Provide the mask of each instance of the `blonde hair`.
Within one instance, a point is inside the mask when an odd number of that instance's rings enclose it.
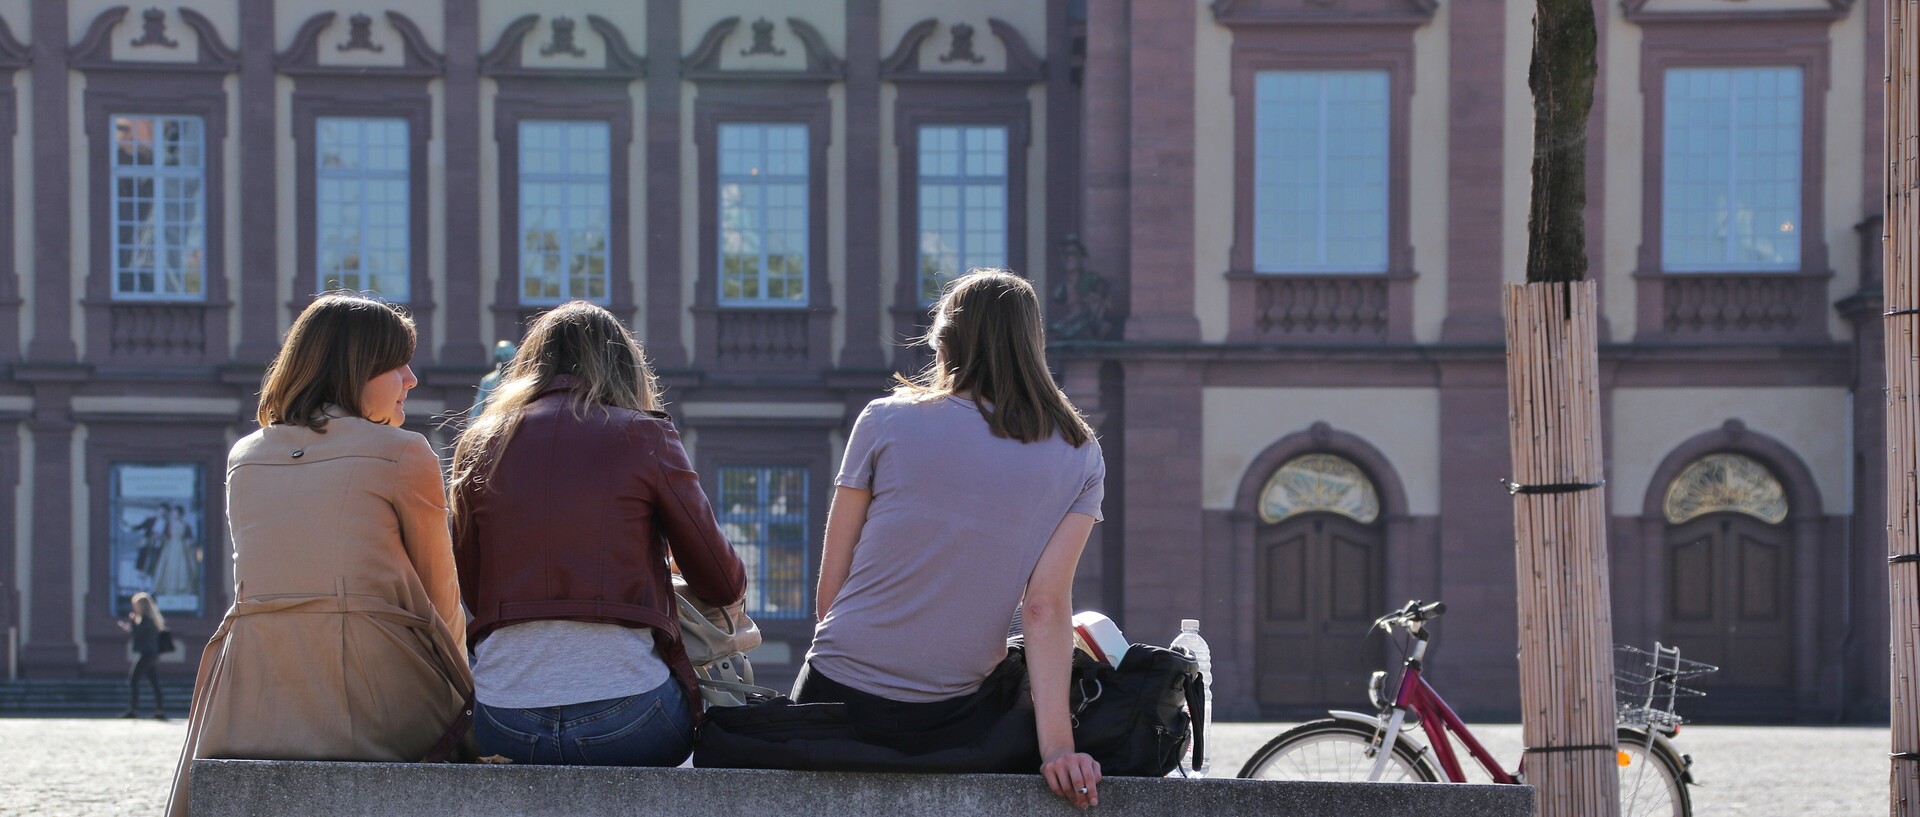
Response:
[[[323,433],[327,418],[323,411],[330,404],[353,416],[360,416],[360,399],[368,380],[406,364],[414,354],[417,336],[413,321],[395,305],[351,292],[339,291],[320,294],[295,320],[282,347],[265,370],[256,422],[262,427],[278,424],[302,425]]]
[[[153,597],[148,592],[138,592],[131,597],[132,611],[137,620],[145,620],[150,617],[156,628],[164,630],[166,626],[164,617],[160,612]],[[142,614],[141,610],[143,603],[146,608],[146,613]]]
[[[1096,435],[1055,382],[1045,360],[1045,340],[1037,295],[1029,281],[1005,269],[974,269],[950,283],[935,308],[932,326],[920,340],[934,348],[934,361],[911,380],[897,376],[896,394],[930,396],[957,395],[971,397],[995,436],[1029,443],[1047,439],[1056,433],[1077,448]]]
[[[458,519],[463,491],[479,488],[512,437],[526,407],[560,375],[574,375],[580,382],[573,392],[572,410],[578,417],[594,406],[611,406],[635,410],[656,410],[661,407],[657,383],[641,348],[629,330],[605,309],[585,301],[573,301],[547,312],[536,320],[513,359],[506,366],[482,413],[456,439],[453,474],[448,487],[450,507]]]

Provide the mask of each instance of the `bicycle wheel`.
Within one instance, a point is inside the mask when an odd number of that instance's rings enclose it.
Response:
[[[1621,817],[1690,817],[1691,809],[1681,761],[1660,744],[1652,742],[1647,732],[1637,728],[1621,727],[1618,731],[1619,768]]]
[[[1376,730],[1364,724],[1334,719],[1323,719],[1303,724],[1281,734],[1256,751],[1239,772],[1239,778],[1278,780],[1333,781],[1365,781],[1376,760],[1367,753],[1375,738]],[[1411,741],[1403,737],[1396,742],[1390,761],[1378,782],[1434,782],[1439,780],[1438,773]]]

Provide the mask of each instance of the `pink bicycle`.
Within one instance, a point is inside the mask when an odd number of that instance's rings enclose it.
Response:
[[[1384,695],[1386,672],[1373,673],[1368,691],[1378,715],[1336,710],[1327,718],[1302,724],[1269,741],[1249,759],[1238,775],[1242,778],[1331,781],[1422,782],[1467,782],[1449,735],[1458,741],[1496,784],[1522,783],[1524,763],[1510,773],[1500,766],[1421,673],[1429,636],[1425,623],[1445,613],[1444,603],[1412,601],[1375,621],[1375,626],[1387,630],[1402,626],[1414,638],[1396,694],[1390,701]],[[1690,817],[1691,757],[1679,753],[1671,741],[1683,720],[1673,713],[1676,699],[1702,694],[1679,683],[1687,678],[1715,671],[1716,667],[1680,658],[1678,649],[1655,645],[1654,652],[1616,646],[1616,717],[1622,817]],[[1417,725],[1433,739],[1431,748],[1406,734],[1406,728]]]

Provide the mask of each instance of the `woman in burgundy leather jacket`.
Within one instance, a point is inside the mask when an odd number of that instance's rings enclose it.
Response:
[[[688,756],[700,699],[678,632],[667,561],[670,555],[695,595],[718,606],[745,596],[743,564],[723,537],[675,429],[660,406],[652,374],[634,337],[606,309],[573,301],[538,318],[481,414],[458,438],[450,494],[455,552],[463,601],[472,617],[467,634],[475,657],[476,733],[481,753],[523,763],[676,766]]]

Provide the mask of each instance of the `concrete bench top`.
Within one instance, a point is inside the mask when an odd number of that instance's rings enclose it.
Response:
[[[1013,817],[1083,814],[1050,793],[1038,775],[829,773],[754,770],[202,760],[194,761],[191,793],[194,817],[406,815],[538,816],[665,815],[748,817],[946,815]],[[1108,778],[1100,784],[1101,805],[1085,814],[1112,817],[1173,817],[1177,815],[1288,817],[1418,815],[1425,817],[1530,817],[1534,811],[1532,787],[1461,784],[1314,783],[1211,779]]]

